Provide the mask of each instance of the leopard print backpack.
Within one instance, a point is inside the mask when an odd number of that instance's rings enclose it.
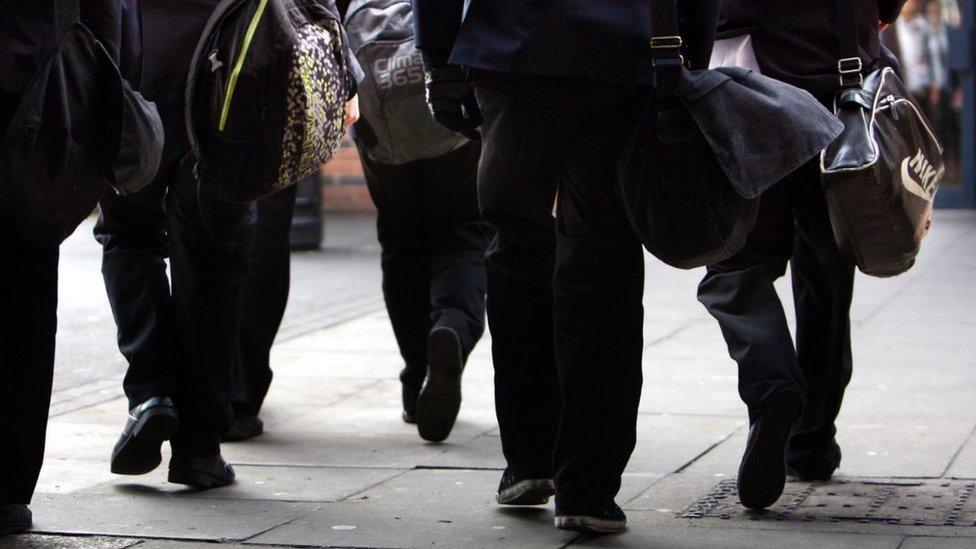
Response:
[[[244,204],[289,186],[317,170],[337,153],[344,130],[345,103],[351,89],[342,45],[343,35],[337,16],[314,0],[222,0],[212,13],[193,56],[186,89],[186,121],[191,150],[188,160],[201,191],[220,199]]]

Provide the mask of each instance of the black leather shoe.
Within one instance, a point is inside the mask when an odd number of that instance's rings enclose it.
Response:
[[[599,511],[578,513],[572,511],[557,509],[554,522],[556,527],[560,529],[595,534],[608,534],[621,532],[627,530],[627,517],[617,504],[612,503]]]
[[[832,440],[827,450],[807,455],[801,459],[789,459],[787,469],[788,475],[805,482],[822,482],[829,481],[840,464],[841,460],[841,450],[838,444]]]
[[[420,384],[415,386],[406,382],[402,382],[402,399],[403,407],[402,418],[405,423],[412,424],[417,424],[417,403],[420,391]]]
[[[169,397],[155,397],[144,402],[129,411],[129,416],[120,438],[113,449],[111,460],[111,472],[116,474],[131,475],[141,475],[154,470],[161,462],[160,448],[163,442],[171,438],[176,432],[178,425],[178,415],[175,405]]]
[[[237,412],[231,427],[226,434],[222,437],[222,441],[227,442],[234,442],[246,440],[263,434],[263,422],[258,415]]]
[[[0,504],[0,536],[2,536],[19,533],[28,530],[32,527],[32,514],[27,505],[21,504]]]
[[[419,436],[427,441],[438,442],[445,440],[453,428],[461,403],[461,375],[463,367],[463,359],[459,338],[453,329],[445,327],[437,327],[432,330],[428,339],[428,360],[427,375],[418,398],[416,416]]]
[[[802,402],[798,394],[786,391],[773,395],[764,406],[758,417],[751,427],[744,456],[740,465],[737,483],[740,501],[747,508],[758,510],[764,509],[775,503],[782,493],[785,486],[786,476],[786,455],[790,433],[801,412]]]
[[[506,469],[501,479],[496,497],[497,504],[506,505],[545,505],[555,493],[554,481],[550,478],[520,478],[508,469]]]
[[[199,457],[174,455],[170,461],[168,481],[172,483],[187,485],[202,490],[226,486],[232,484],[235,479],[235,472],[231,465],[224,460],[220,454],[210,457]]]

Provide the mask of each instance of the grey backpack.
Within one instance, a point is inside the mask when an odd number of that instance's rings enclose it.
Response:
[[[420,53],[415,46],[413,30],[413,14],[409,0],[354,0],[350,3],[344,23],[351,46],[366,76],[358,88],[361,116],[354,128],[356,139],[374,161],[389,164],[399,164],[444,155],[464,145],[468,141],[465,137],[442,128],[433,120],[426,104],[423,66]]]

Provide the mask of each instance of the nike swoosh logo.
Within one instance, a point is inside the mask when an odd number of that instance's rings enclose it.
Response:
[[[933,198],[922,186],[918,184],[912,176],[912,172],[909,166],[911,158],[905,158],[901,165],[901,177],[903,186],[911,193],[927,201],[931,201]]]

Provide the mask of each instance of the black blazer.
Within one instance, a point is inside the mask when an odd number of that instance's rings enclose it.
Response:
[[[723,37],[751,33],[757,59],[764,74],[808,90],[824,102],[829,102],[838,87],[837,62],[839,58],[834,0],[725,0],[719,36]],[[865,67],[875,64],[881,56],[878,26],[880,22],[891,23],[897,18],[906,0],[848,0],[856,3],[858,12],[860,55]]]
[[[414,0],[417,46],[430,58],[479,69],[505,73],[570,76],[624,82],[643,80],[649,67],[649,38],[651,34],[650,2],[643,0],[471,0],[462,25],[463,0]],[[691,45],[691,58],[700,61],[710,50],[718,15],[720,0],[678,0],[686,42]]]
[[[73,2],[54,0],[0,0],[0,87],[10,92],[21,93],[30,82],[35,73],[46,60],[60,40],[61,34],[68,26],[64,23],[77,18],[77,12],[72,13],[72,5],[79,7],[81,17],[114,58],[118,61],[122,47],[123,20],[134,11],[123,8],[129,2],[134,4],[138,0],[77,0]],[[132,53],[126,51],[122,58],[131,59]]]

